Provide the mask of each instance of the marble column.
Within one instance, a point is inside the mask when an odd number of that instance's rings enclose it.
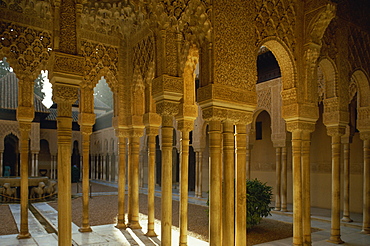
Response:
[[[106,171],[107,167],[106,169],[107,165],[106,154],[105,152],[102,156],[102,180],[106,181]]]
[[[23,239],[31,237],[28,226],[28,198],[29,194],[28,185],[29,167],[28,169],[29,157],[29,137],[31,130],[31,121],[19,121],[20,137],[20,164],[21,162],[20,171],[21,176],[20,185],[20,199],[21,197],[20,203],[21,209],[20,228],[19,233],[17,237],[19,239]]]
[[[80,232],[91,232],[92,230],[89,223],[89,184],[90,186],[89,179],[89,158],[90,140],[90,136],[92,132],[92,126],[81,125],[82,141],[82,154],[83,152],[82,159],[82,188],[83,192],[82,201],[82,205],[83,209],[82,214],[82,225],[79,229]]]
[[[34,177],[36,176],[36,166],[35,157],[35,153],[32,152],[31,155],[31,176]]]
[[[328,128],[328,134],[332,139],[332,144],[331,142],[332,148],[332,197],[331,220],[331,235],[329,241],[338,244],[343,243],[340,236],[340,177],[340,169],[341,141],[341,137],[344,133],[343,129],[338,128],[334,127],[332,128]]]
[[[345,140],[346,142],[342,144],[343,146],[343,198],[343,216],[341,220],[342,221],[346,222],[350,222],[354,221],[350,218],[350,143],[349,138],[348,136]]]
[[[246,182],[246,133],[246,125],[242,124],[236,126],[236,179],[235,204],[236,202],[235,209],[235,245],[240,246],[247,246],[247,211],[246,207],[247,200],[246,193],[247,195]]]
[[[292,158],[293,164],[292,162],[293,182],[293,245],[302,246],[303,244],[302,235],[303,237],[303,230],[302,219],[303,215],[302,206],[302,180],[301,157],[301,153],[302,131],[297,129],[297,130],[292,131]]]
[[[302,139],[301,144],[301,156],[302,186],[302,213],[303,235],[303,245],[307,246],[311,246],[311,210],[310,187],[310,132],[305,130],[301,134]]]
[[[139,222],[139,158],[140,136],[137,134],[133,133],[133,134],[130,138],[130,144],[131,148],[130,155],[130,178],[131,188],[130,186],[131,193],[129,190],[130,196],[130,200],[129,205],[131,213],[131,217],[128,226],[132,229],[140,229],[142,228]]]
[[[246,176],[249,181],[251,178],[251,151],[252,147],[247,143],[246,158]]]
[[[107,157],[108,169],[108,181],[111,182],[112,180],[112,154],[110,153],[109,152]]]
[[[119,163],[118,159],[119,161],[119,155],[115,153],[115,180],[116,184],[118,181]]]
[[[57,130],[58,134],[58,233],[58,245],[70,245],[72,241],[72,217],[71,194],[71,155],[72,133],[72,119],[71,115],[72,111],[72,102],[65,102],[61,100],[57,101],[58,105]],[[77,97],[77,88],[76,90],[76,99]],[[59,114],[60,112],[64,112],[64,114]]]
[[[196,191],[195,193],[196,197],[201,198],[202,198],[202,180],[203,174],[202,176],[203,162],[203,151],[201,148],[200,150],[196,152]]]
[[[180,239],[179,246],[187,246],[188,222],[188,184],[189,162],[189,133],[193,128],[193,120],[178,120],[178,128],[181,132],[180,147]]]
[[[116,227],[116,228],[121,229],[126,229],[125,218],[125,198],[126,168],[126,138],[123,136],[118,136],[119,157],[118,180],[118,215],[117,217],[118,221]],[[121,134],[123,133],[118,133]]]
[[[281,211],[286,212],[287,210],[287,151],[286,147],[282,147],[281,158],[281,181]]]
[[[221,139],[221,125],[220,121],[213,120],[209,122],[209,137],[210,159],[209,167],[210,169],[210,180],[209,203],[209,246],[219,246],[223,245],[222,240],[222,179],[222,166]]]
[[[223,123],[223,153],[223,176],[222,199],[222,245],[234,245],[235,241],[234,236],[235,232],[234,227],[235,220],[234,219],[234,189],[235,191],[234,182],[235,174],[234,153],[235,153],[234,146],[234,127],[232,122],[227,121]]]
[[[158,132],[158,129],[148,128],[147,126],[146,131],[146,133],[148,137],[148,223],[146,236],[152,237],[156,237],[157,235],[154,230],[155,210],[155,160],[156,136]]]
[[[363,141],[363,149],[364,161],[363,192],[363,219],[362,232],[368,234],[370,234],[370,132],[360,132],[360,136]]]
[[[0,150],[0,177],[4,176],[3,175],[3,150]]]
[[[281,209],[281,147],[275,147],[276,167],[276,174],[275,172],[276,177],[276,181],[275,198],[275,209],[276,211],[280,211]]]
[[[39,176],[39,168],[38,157],[38,153],[35,153],[35,176]]]
[[[171,245],[172,219],[172,152],[173,130],[173,116],[167,115],[162,115],[162,125],[161,129],[162,135],[162,172],[161,176],[162,180],[161,184],[162,186],[162,195],[161,212],[162,216],[161,225],[161,244],[165,246]]]

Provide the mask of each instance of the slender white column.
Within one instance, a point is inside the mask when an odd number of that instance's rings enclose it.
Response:
[[[292,165],[293,177],[293,245],[301,246],[303,245],[302,234],[303,236],[302,213],[302,181],[301,158],[301,130],[294,130],[292,133],[292,150],[293,158],[292,156],[293,161]]]
[[[332,137],[332,198],[331,221],[331,235],[329,241],[338,244],[343,243],[340,236],[340,178],[340,166],[341,134],[333,129],[330,133],[328,128],[328,135]]]
[[[201,151],[196,152],[196,170],[197,192],[196,197],[202,198],[202,180],[203,174],[202,176],[203,162],[203,150],[199,150]]]
[[[303,245],[307,246],[311,246],[311,215],[310,210],[311,212],[310,195],[310,131],[302,131],[301,156],[302,154],[302,193],[303,191],[302,198],[302,208],[303,212],[302,213],[303,235]]]
[[[35,154],[33,153],[31,153],[31,175],[32,177],[36,176],[35,173]]]
[[[0,177],[4,176],[3,175],[3,150],[1,150],[0,153]]]
[[[112,180],[112,160],[111,155],[113,154],[108,154],[107,163],[108,161],[108,181],[111,182]]]
[[[172,154],[173,128],[173,117],[169,115],[162,115],[162,125],[161,129],[162,133],[162,172],[161,176],[162,194],[161,212],[162,216],[161,226],[162,246],[170,246],[172,242],[171,238],[172,234],[172,164],[173,166],[172,159],[173,161]]]
[[[354,221],[350,218],[350,166],[350,145],[349,140],[347,143],[343,143],[343,161],[344,163],[343,168],[344,166],[343,175],[343,189],[344,187],[343,194],[343,201],[344,199],[343,206],[343,217],[341,220],[345,222],[350,222]],[[348,141],[348,136],[347,139]]]
[[[287,152],[286,147],[282,147],[281,158],[281,168],[282,166],[281,173],[281,211],[286,212],[287,210]]]
[[[222,213],[222,239],[223,245],[234,245],[235,241],[234,235],[235,235],[234,225],[235,221],[234,210],[234,193],[235,187],[234,183],[235,175],[234,152],[235,154],[234,142],[233,123],[227,121],[223,123],[223,176],[222,199],[222,206],[223,204]]]
[[[149,134],[151,129],[147,128],[146,131],[147,131],[148,139],[148,229],[146,235],[146,236],[153,237],[157,236],[157,235],[154,230],[155,210],[155,152],[156,144],[155,140],[158,129],[154,129],[154,133]]]
[[[107,167],[106,154],[103,154],[102,159],[102,178],[105,182],[106,180],[106,171]]]
[[[275,210],[279,211],[281,208],[281,191],[280,193],[281,187],[281,147],[277,147],[275,148],[276,152],[276,180],[275,199]]]
[[[210,177],[209,208],[209,246],[219,246],[223,245],[222,242],[222,202],[222,176],[221,141],[221,125],[219,121],[209,121],[209,137],[210,159],[209,167],[210,167]]]
[[[39,154],[35,153],[35,176],[39,176],[39,168],[38,155]]]
[[[247,200],[246,195],[247,191],[246,186],[246,141],[246,127],[244,124],[236,125],[236,172],[235,207],[235,245],[240,246],[247,246]]]

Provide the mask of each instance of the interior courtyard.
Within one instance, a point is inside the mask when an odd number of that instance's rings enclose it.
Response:
[[[8,204],[18,228],[18,233],[0,237],[0,243],[42,245],[177,245],[246,246],[248,238],[246,180],[258,179],[272,187],[272,220],[292,223],[292,236],[270,245],[370,245],[370,52],[370,4],[365,0],[354,1],[346,0],[165,0],[26,0],[1,0],[0,5],[0,56],[12,69],[0,77],[0,190],[4,195],[0,203]],[[115,195],[114,205],[115,221],[107,225],[93,225],[93,217],[105,208],[93,209],[94,198],[102,192],[106,195]],[[194,236],[189,228],[197,216],[192,204],[203,206],[207,211],[207,235],[201,239]],[[45,71],[52,86],[52,103],[48,108],[34,91],[35,80]],[[37,198],[37,189],[47,190],[55,184],[57,203],[30,203]],[[33,214],[35,209],[55,229],[46,233]],[[73,199],[80,198],[81,223],[75,224]],[[145,206],[146,211],[144,216],[140,206]],[[111,187],[100,191],[100,186]]]

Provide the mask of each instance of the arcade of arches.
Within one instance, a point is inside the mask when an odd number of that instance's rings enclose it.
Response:
[[[159,183],[162,193],[161,245],[171,246],[172,187],[179,184],[180,198],[180,245],[187,245],[187,202],[189,187],[199,196],[209,189],[210,209],[209,245],[246,245],[246,178],[258,178],[274,187],[275,209],[286,211],[288,202],[293,204],[293,245],[311,245],[310,206],[331,208],[331,242],[340,243],[340,219],[349,221],[351,212],[363,212],[363,233],[370,233],[370,26],[369,5],[366,0],[353,1],[347,0],[216,0],[145,1],[87,0],[32,0],[28,1],[2,0],[0,4],[0,57],[6,57],[18,80],[18,99],[14,117],[4,120],[6,110],[1,111],[0,131],[1,175],[6,162],[13,166],[11,175],[21,175],[21,226],[18,238],[30,237],[28,229],[28,175],[39,175],[39,169],[45,169],[51,178],[58,179],[59,209],[59,245],[71,245],[71,160],[80,167],[83,186],[83,221],[80,233],[91,231],[88,212],[89,200],[88,192],[89,178],[118,182],[118,228],[140,228],[138,206],[140,185],[147,185],[149,210],[147,236],[154,236],[154,186]],[[32,83],[41,70],[48,70],[53,89],[53,100],[58,106],[54,129],[46,127],[37,119]],[[97,117],[94,110],[94,88],[103,75],[113,94],[113,109]],[[127,182],[129,187],[128,220],[126,216],[124,193]],[[78,98],[77,112],[74,104]]]

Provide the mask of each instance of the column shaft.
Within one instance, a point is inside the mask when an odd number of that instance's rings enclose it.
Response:
[[[166,246],[171,246],[172,214],[172,143],[173,133],[172,116],[163,115],[162,118],[162,172],[161,176],[162,180],[161,184],[162,186],[162,198],[161,211],[162,215],[161,228],[161,245]]]
[[[275,148],[276,152],[276,178],[275,201],[275,210],[279,211],[281,208],[281,191],[280,193],[281,185],[281,147],[277,147]]]
[[[71,196],[71,149],[72,127],[72,117],[62,116],[57,118],[58,144],[58,232],[59,230],[58,239],[58,245],[71,245],[72,239],[72,225]],[[71,111],[71,106],[69,106],[69,110]]]
[[[84,133],[83,131],[82,138],[82,146],[83,150],[82,163],[82,188],[83,192],[82,201],[83,204],[82,225],[79,229],[80,232],[91,232],[92,230],[89,224],[89,154],[90,138],[90,134],[88,133]]]
[[[343,217],[341,220],[345,222],[350,222],[354,221],[350,218],[350,190],[350,144],[348,143],[343,143],[343,163],[344,161],[343,180]]]
[[[364,177],[363,182],[364,186],[363,191],[363,223],[362,232],[369,234],[370,232],[370,138],[369,140],[368,138],[363,140],[364,160]]]
[[[117,217],[118,221],[116,227],[120,229],[126,229],[125,218],[125,191],[126,175],[125,177],[126,171],[126,142],[124,137],[119,137],[119,166],[118,170],[119,174],[118,181],[118,215]]]
[[[302,159],[302,193],[303,191],[302,198],[302,205],[303,213],[302,211],[303,227],[303,245],[307,246],[311,245],[311,220],[310,215],[311,217],[310,190],[310,132],[306,131],[302,131],[302,145],[301,149]]]
[[[146,234],[147,236],[152,237],[158,236],[157,235],[154,230],[155,208],[155,149],[156,145],[155,140],[156,137],[153,135],[149,135],[148,138],[148,230]]]
[[[341,139],[340,135],[333,135],[332,138],[332,198],[331,221],[331,232],[330,241],[336,243],[343,243],[340,237],[340,155]]]
[[[21,179],[20,188],[21,218],[20,231],[17,237],[18,239],[28,238],[31,236],[29,232],[28,225],[28,194],[29,196],[28,187],[28,180],[29,172],[28,168],[29,156],[29,136],[31,129],[31,122],[19,122],[19,126],[21,135],[20,144],[20,165],[21,163],[20,169]]]
[[[222,233],[221,228],[222,222],[221,218],[222,214],[222,175],[221,142],[221,125],[219,121],[209,121],[209,137],[210,159],[209,167],[210,169],[210,180],[209,203],[209,246],[222,246]]]
[[[287,152],[286,147],[282,147],[281,158],[282,159],[281,162],[281,211],[286,212],[287,210]]]
[[[4,176],[3,175],[3,151],[4,150],[0,151],[0,177]]]
[[[249,146],[248,148],[248,144],[247,142],[246,158],[246,176],[249,181],[251,179],[250,175],[251,171],[251,150]]]
[[[246,196],[247,192],[246,187],[246,125],[237,125],[236,130],[237,135],[236,136],[236,190],[235,195],[236,193],[235,202],[236,203],[235,210],[235,245],[240,246],[247,246],[247,210],[246,208],[247,204]]]
[[[203,174],[202,176],[203,162],[203,152],[202,150],[198,152],[197,153],[197,157],[196,162],[197,160],[196,166],[197,164],[197,170],[196,168],[197,174],[196,172],[197,178],[196,176],[197,182],[198,192],[197,197],[201,198],[202,196],[202,180]]]
[[[301,158],[301,130],[296,130],[292,132],[292,152],[293,156],[292,158],[293,164],[292,162],[293,180],[293,245],[297,245],[301,246],[303,242],[302,237],[303,233],[302,216],[302,181]]]
[[[179,246],[187,246],[188,222],[188,178],[189,146],[189,130],[181,130],[182,136],[181,141],[180,164],[180,221],[180,241]]]
[[[130,196],[131,196],[129,205],[130,207],[131,215],[131,219],[129,222],[129,227],[132,229],[141,229],[141,227],[139,223],[139,152],[140,138],[135,136],[136,137],[130,137],[130,144],[131,148],[130,157],[130,171],[131,189]]]
[[[223,171],[223,186],[222,199],[223,203],[222,216],[223,221],[222,222],[222,239],[223,245],[234,245],[235,241],[234,234],[234,222],[235,224],[234,215],[234,180],[235,176],[234,155],[235,152],[234,147],[234,141],[233,124],[230,122],[223,122],[223,162],[224,166]]]

